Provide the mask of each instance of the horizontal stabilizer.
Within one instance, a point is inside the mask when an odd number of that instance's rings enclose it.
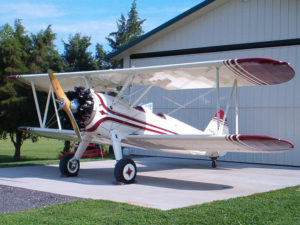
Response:
[[[143,146],[142,148],[146,149],[157,150],[173,150],[183,151],[181,150],[190,151],[217,152],[241,152],[272,153],[288,151],[293,149],[295,147],[290,142],[271,137],[258,135],[213,135],[209,135],[203,134],[205,135],[132,135],[127,137],[124,141],[126,143],[135,146]]]

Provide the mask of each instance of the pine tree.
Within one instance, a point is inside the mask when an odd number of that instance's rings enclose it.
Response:
[[[130,42],[133,41],[142,35],[143,33],[142,25],[145,21],[145,19],[141,20],[138,15],[138,13],[136,9],[136,0],[134,0],[132,4],[131,9],[128,14],[128,18],[127,20],[123,14],[121,14],[121,18],[117,21],[117,31],[115,32],[111,32],[108,37],[106,37],[113,52],[123,47]]]
[[[0,104],[1,111],[0,116],[0,121],[1,125],[0,130],[0,137],[5,138],[9,136],[15,147],[15,151],[14,160],[20,160],[20,155],[21,147],[25,139],[30,138],[31,135],[23,133],[16,128],[22,123],[24,124],[32,125],[32,121],[36,121],[34,113],[35,113],[32,109],[33,100],[31,95],[28,95],[28,89],[8,81],[6,77],[7,75],[16,74],[23,74],[29,72],[27,65],[29,61],[30,47],[31,43],[30,38],[26,33],[24,28],[19,20],[16,20],[13,28],[7,24],[0,28],[0,47],[1,75],[2,84],[0,90],[1,99]]]
[[[121,14],[121,18],[117,21],[117,31],[115,32],[111,32],[109,35],[106,39],[108,40],[109,44],[113,51],[115,51],[119,49],[128,43],[128,38],[129,36],[127,30],[128,32],[127,25],[127,21],[124,15],[125,14]]]
[[[142,20],[138,17],[138,13],[136,9],[136,0],[134,0],[132,4],[132,6],[130,12],[128,13],[127,28],[128,42],[129,42],[133,41],[139,37],[144,33],[142,28],[142,24],[146,21],[144,20],[146,19]]]
[[[36,34],[31,34],[32,43],[31,56],[31,62],[30,69],[32,73],[45,72],[49,69],[51,69],[57,72],[63,71],[64,70],[64,66],[63,61],[57,50],[55,48],[54,41],[56,38],[56,34],[52,32],[51,25],[50,25],[45,29],[47,30],[42,30]]]
[[[68,67],[67,71],[76,71],[93,70],[97,68],[97,66],[91,52],[88,51],[88,48],[91,44],[90,40],[91,38],[87,36],[81,36],[80,32],[75,34],[76,35],[70,36],[69,41],[68,43],[64,42],[64,46],[65,50],[63,56],[64,60]]]
[[[102,45],[98,43],[96,46],[96,53],[95,58],[97,63],[98,69],[107,69],[111,68],[111,66],[110,62],[106,61],[107,52],[103,49],[103,45]]]
[[[62,66],[62,60],[58,53],[54,48],[55,33],[53,34],[50,26],[44,31],[42,31],[35,35],[34,34],[28,35],[20,20],[16,20],[13,28],[8,24],[6,24],[0,28],[0,106],[0,138],[5,138],[9,137],[15,147],[15,151],[14,160],[20,160],[21,151],[21,147],[24,141],[29,138],[35,141],[36,137],[18,130],[17,128],[22,125],[31,126],[38,126],[36,113],[34,108],[34,103],[31,90],[14,82],[8,81],[7,76],[15,74],[37,73],[46,72],[49,67],[53,67],[57,70],[61,70]],[[42,94],[40,100],[44,101],[45,99]]]

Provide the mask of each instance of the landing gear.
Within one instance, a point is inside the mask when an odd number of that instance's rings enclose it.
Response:
[[[121,182],[126,184],[130,184],[134,182],[137,173],[137,169],[135,164],[133,160],[128,158],[122,158],[124,159],[120,159],[116,164],[114,172],[115,177],[118,182]]]
[[[216,168],[217,166],[217,158],[219,157],[211,157],[212,163],[212,168]]]
[[[66,175],[64,176],[72,177],[77,176],[80,168],[80,165],[79,160],[75,159],[73,154],[67,154],[63,156],[63,157],[60,161],[59,167],[61,174]]]

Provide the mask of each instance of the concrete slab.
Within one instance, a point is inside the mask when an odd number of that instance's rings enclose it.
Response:
[[[114,180],[113,170],[115,162],[111,160],[81,163],[81,169],[78,177],[61,177],[56,164],[53,166],[40,166],[5,168],[0,168],[0,184],[59,194],[85,198],[110,200],[148,207],[156,208],[164,210],[183,207],[212,201],[226,199],[279,189],[290,186],[300,185],[300,168],[290,167],[257,165],[225,162],[218,162],[218,169],[211,169],[209,161],[200,160],[148,157],[150,158],[139,158],[135,159],[138,167],[138,175],[135,184],[129,185],[118,185]]]

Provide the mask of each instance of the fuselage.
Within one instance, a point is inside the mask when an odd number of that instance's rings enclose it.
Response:
[[[155,113],[142,107],[143,106],[132,107],[126,102],[121,99],[117,99],[114,97],[100,93],[93,93],[94,103],[94,112],[92,117],[85,129],[85,131],[95,135],[101,136],[101,138],[107,140],[104,142],[110,143],[110,130],[117,130],[119,135],[121,135],[123,139],[128,135],[141,135],[145,134],[150,135],[166,134],[170,135],[183,134],[203,134],[204,132],[178,120],[167,115],[159,113]],[[143,146],[135,146],[139,148]]]

